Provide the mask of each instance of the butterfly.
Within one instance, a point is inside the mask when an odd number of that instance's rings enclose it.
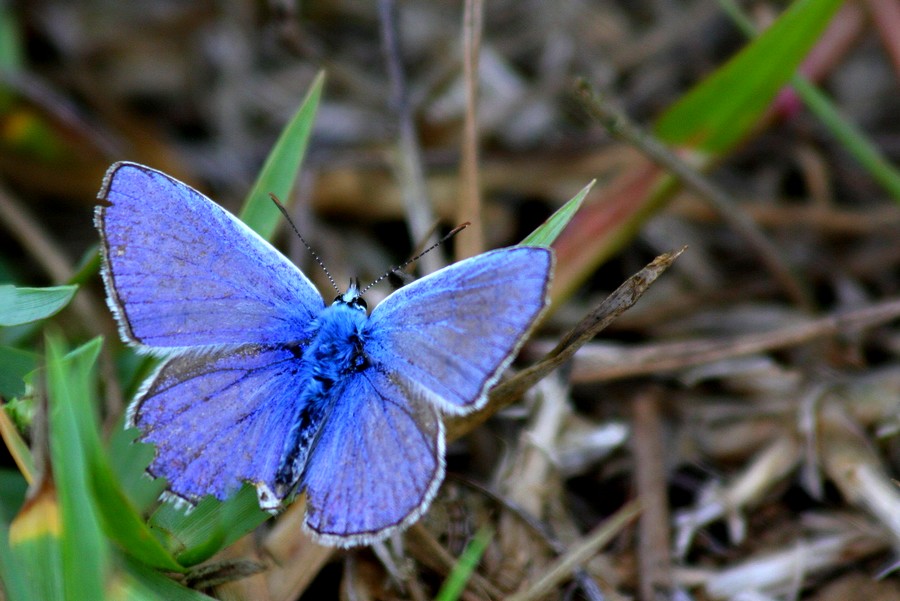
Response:
[[[303,491],[306,495],[305,529],[321,544],[344,547],[371,544],[411,525],[427,510],[444,476],[445,439],[441,415],[463,415],[484,407],[488,391],[513,358],[545,307],[553,264],[552,250],[540,247],[514,247],[492,251],[455,263],[397,290],[370,312],[354,283],[329,306],[303,272],[246,225],[199,192],[161,172],[139,164],[124,162],[113,164],[104,178],[94,219],[102,240],[102,272],[109,304],[124,341],[165,361],[145,382],[128,408],[126,426],[140,430],[139,440],[156,446],[148,473],[169,482],[163,498],[195,504],[207,494],[224,501],[246,482],[255,486],[261,508],[274,513]]]

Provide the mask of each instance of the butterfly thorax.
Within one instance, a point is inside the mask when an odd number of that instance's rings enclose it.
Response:
[[[363,329],[367,320],[365,310],[339,299],[321,313],[317,321],[317,331],[304,357],[305,367],[311,371],[312,379],[328,387],[349,372],[361,370],[366,362],[363,350]]]

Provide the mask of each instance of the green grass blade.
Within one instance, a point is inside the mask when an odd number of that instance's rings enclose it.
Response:
[[[30,572],[23,565],[25,556],[30,555],[37,560],[41,574],[48,573],[48,577],[52,577],[48,563],[60,555],[58,547],[58,532],[46,532],[49,523],[46,515],[36,515],[32,527],[38,527],[38,532],[24,532],[22,522],[16,525],[16,531],[11,540],[7,517],[21,511],[26,490],[25,481],[20,474],[11,470],[0,470],[0,597],[14,601],[40,601],[48,597],[44,594],[33,594],[32,586],[37,587],[41,583],[29,583],[27,576]],[[56,538],[56,550],[44,548],[43,542],[51,542]],[[38,539],[51,535],[51,541],[42,541]],[[60,577],[58,591],[61,595],[61,577]],[[57,575],[62,572],[57,568]],[[11,544],[16,546],[15,552]],[[32,548],[26,549],[26,544]]]
[[[143,519],[137,507],[125,493],[111,466],[99,436],[98,425],[90,400],[92,396],[85,392],[90,386],[81,389],[81,396],[69,402],[81,456],[80,467],[86,486],[86,492],[90,493],[95,516],[106,535],[134,557],[154,567],[171,571],[182,571],[182,567],[174,558],[152,532]]]
[[[271,516],[260,509],[256,492],[252,486],[245,485],[235,496],[222,503],[210,497],[203,500],[189,513],[168,503],[162,504],[150,519],[153,527],[164,533],[169,539],[169,546],[182,566],[192,566],[205,560],[257,527]]]
[[[900,201],[900,173],[852,122],[844,118],[828,97],[811,82],[801,75],[795,73],[790,82],[795,91],[809,109],[829,130],[832,134],[872,177],[888,191],[896,201]],[[728,15],[747,36],[752,38],[757,35],[754,25],[733,0],[719,0]]]
[[[265,162],[259,175],[244,204],[240,217],[246,224],[266,239],[271,239],[281,214],[268,195],[273,193],[285,203],[289,201],[310,137],[324,82],[324,73],[320,73],[315,79],[301,106],[282,133]]]
[[[114,599],[127,599],[133,601],[156,601],[160,600],[173,601],[209,601],[213,598],[198,591],[192,590],[157,572],[135,561],[124,559],[122,566],[125,574],[110,597]]]
[[[56,492],[51,482],[46,482],[23,507],[6,532],[6,522],[3,518],[0,530],[0,575],[10,601],[65,599],[64,573],[62,564],[63,546],[60,508]]]
[[[455,601],[460,598],[471,576],[478,564],[493,536],[493,530],[487,527],[482,527],[476,533],[463,552],[447,579],[443,584],[436,597],[436,601]]]
[[[107,446],[110,465],[121,488],[128,496],[132,504],[139,509],[143,516],[155,503],[165,488],[165,479],[149,479],[145,471],[155,453],[154,447],[149,444],[137,442],[138,430],[131,428],[127,429],[119,422],[113,429]]]
[[[64,580],[64,598],[68,601],[98,601],[104,599],[104,583],[108,568],[108,549],[90,495],[88,485],[88,463],[85,456],[86,432],[88,428],[95,428],[96,418],[91,400],[95,398],[93,387],[94,380],[93,369],[101,344],[99,337],[66,355],[62,343],[57,337],[48,335],[46,340],[47,354],[47,388],[49,403],[49,434],[52,466],[59,500],[62,534],[62,569]]]
[[[0,346],[0,395],[9,398],[23,394],[26,389],[24,379],[26,375],[34,370],[37,366],[39,354],[7,346]]]
[[[571,220],[582,204],[584,199],[597,181],[593,179],[588,185],[556,211],[547,220],[524,239],[519,246],[540,246],[549,247]]]
[[[177,572],[183,571],[182,567],[156,537],[149,528],[130,499],[122,490],[108,465],[101,456],[96,455],[88,461],[89,482],[97,503],[98,515],[102,526],[107,535],[119,544],[130,555],[150,566],[165,570]]]
[[[854,124],[844,118],[830,100],[817,88],[805,78],[797,76],[792,79],[792,86],[810,110],[819,118],[842,145],[879,184],[887,190],[896,201],[900,201],[900,173]]]
[[[176,572],[184,570],[144,521],[138,505],[124,491],[123,483],[119,480],[108,459],[99,437],[96,423],[84,423],[82,434],[89,488],[96,504],[97,513],[101,526],[109,538],[117,542],[127,553],[153,567]],[[147,445],[129,445],[138,449],[124,449],[124,455],[137,462],[132,466],[132,471],[142,471],[149,462],[152,451]],[[149,481],[138,475],[147,482],[145,490],[154,492],[154,499],[158,494],[160,485]],[[129,436],[116,439],[122,447]]]
[[[25,324],[47,318],[55,314],[67,305],[77,290],[77,286],[61,286],[42,288],[32,288],[18,287],[8,284],[0,285],[0,326],[6,327]]]
[[[14,553],[7,543],[9,539],[9,532],[4,519],[0,525],[0,597],[14,601],[41,601],[50,597],[46,595],[46,591],[38,591],[32,590],[26,577],[27,572],[23,565],[21,553]],[[45,566],[50,557],[43,551]],[[44,568],[49,572],[49,567]]]
[[[0,516],[10,516],[19,511],[23,503],[27,489],[27,483],[19,471],[11,469],[0,469]]]
[[[99,244],[94,244],[85,253],[77,266],[75,274],[70,277],[67,283],[70,284],[81,285],[87,283],[91,283],[99,271],[102,263],[99,248]]]
[[[777,93],[790,79],[835,12],[842,5],[842,0],[796,0],[766,31],[664,113],[656,124],[656,134],[667,143],[679,146],[688,146],[707,155],[718,155],[730,148],[746,136],[764,113]]]

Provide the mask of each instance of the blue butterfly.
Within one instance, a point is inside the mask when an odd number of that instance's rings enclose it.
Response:
[[[427,510],[444,476],[444,433],[440,413],[462,415],[484,407],[489,389],[514,356],[545,307],[554,256],[547,248],[517,247],[492,251],[457,263],[402,287],[369,313],[355,284],[328,306],[301,270],[243,223],[194,189],[160,172],[135,163],[115,163],[106,174],[94,220],[102,238],[103,276],[110,306],[125,342],[166,360],[145,383],[128,409],[127,425],[142,432],[139,439],[157,448],[148,473],[168,480],[167,498],[194,504],[207,494],[225,500],[247,481],[256,487],[261,508],[273,513],[296,494],[306,491],[305,528],[323,545],[346,546],[370,544],[412,524]]]

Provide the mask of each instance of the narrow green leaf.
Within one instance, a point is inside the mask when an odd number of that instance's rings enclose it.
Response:
[[[759,120],[779,90],[786,84],[841,4],[843,0],[796,0],[766,31],[664,113],[656,124],[656,133],[664,141],[672,145],[687,146],[709,155],[720,154],[744,138]]]
[[[153,534],[130,499],[125,495],[110,469],[101,456],[96,455],[88,460],[89,482],[97,503],[98,516],[105,532],[112,539],[119,543],[126,552],[150,566],[165,570],[178,572],[184,569]]]
[[[121,562],[125,575],[110,594],[110,599],[120,599],[132,601],[157,601],[163,599],[167,601],[209,601],[213,598],[198,591],[187,588],[162,574],[135,561],[126,558]]]
[[[121,545],[129,554],[153,567],[171,571],[182,571],[180,565],[150,530],[136,506],[124,492],[110,464],[100,439],[97,422],[89,394],[75,400],[76,432],[83,462],[80,466],[87,485],[87,491],[91,493],[96,517],[107,536]]]
[[[194,508],[180,507],[171,502],[162,502],[149,518],[149,523],[154,530],[163,534],[169,549],[184,566],[194,565],[189,561],[182,561],[179,556],[186,551],[209,548],[220,549],[225,536],[220,513],[222,503],[211,497],[202,499]]]
[[[47,596],[47,591],[35,590],[30,586],[27,577],[28,572],[23,565],[23,559],[21,551],[17,553],[8,546],[9,532],[4,518],[0,522],[0,596],[5,595],[4,599],[12,601],[42,601],[51,597]],[[48,573],[51,567],[47,565],[49,557],[44,551],[44,572]]]
[[[68,282],[70,284],[81,285],[92,281],[100,269],[102,263],[99,248],[99,243],[93,245],[85,253],[77,265],[75,274],[71,276]]]
[[[21,507],[24,500],[27,488],[27,484],[22,474],[15,470],[11,469],[0,469],[0,516],[7,516],[14,515]]]
[[[324,73],[319,73],[297,112],[283,131],[264,164],[257,179],[244,204],[240,217],[246,224],[266,239],[271,239],[281,214],[268,195],[272,193],[285,203],[289,201],[310,137],[324,82]]]
[[[14,326],[36,321],[52,316],[67,305],[77,290],[77,286],[61,286],[42,288],[30,288],[18,287],[8,284],[2,284],[0,288],[0,326]]]
[[[588,185],[556,211],[547,220],[524,239],[519,246],[540,246],[549,247],[571,220],[582,204],[584,199],[597,181],[593,179]]]
[[[133,399],[145,381],[154,374],[162,362],[160,358],[139,354],[132,348],[128,348],[117,357],[117,365],[120,381],[123,387],[123,394],[129,399]]]
[[[806,78],[796,73],[791,80],[792,87],[805,104],[829,130],[832,134],[874,179],[891,194],[895,201],[900,201],[900,173],[887,159],[883,154],[854,123],[843,116],[827,95]],[[757,32],[753,24],[734,0],[719,0],[725,10],[738,27],[750,38],[757,37]]]
[[[93,390],[94,376],[92,372],[102,341],[98,338],[65,355],[62,341],[49,334],[46,339],[47,355],[47,388],[49,404],[50,450],[60,509],[62,534],[62,566],[66,601],[95,601],[104,599],[104,584],[108,566],[108,549],[89,493],[88,482],[88,462],[86,458],[87,430],[96,427],[95,409],[91,401],[96,398]]]
[[[257,527],[271,516],[260,509],[256,492],[252,486],[245,485],[235,496],[223,502],[208,496],[189,512],[175,507],[170,503],[165,503],[151,516],[151,525],[171,538],[170,546],[182,566],[192,566],[205,560]]]
[[[152,445],[136,441],[138,430],[130,428],[126,430],[120,422],[114,427],[107,445],[110,465],[121,488],[143,515],[154,505],[165,488],[165,479],[149,479],[145,471],[154,455],[155,451]]]
[[[457,601],[465,590],[466,585],[484,553],[493,536],[493,530],[488,527],[482,527],[476,533],[463,552],[447,579],[443,584],[436,597],[436,601]]]
[[[0,395],[9,398],[23,394],[26,389],[24,377],[36,368],[39,355],[35,353],[7,346],[0,346]]]
[[[7,531],[5,518],[0,527],[0,576],[11,601],[57,599],[65,599],[64,573],[62,564],[63,546],[61,531],[60,508],[55,490],[51,482],[46,482],[21,509]]]
[[[24,565],[30,556],[35,566],[39,566],[42,579],[52,579],[50,562],[54,560],[46,546],[46,540],[23,541],[21,529],[11,542],[8,517],[20,511],[26,490],[25,481],[20,474],[11,470],[0,470],[0,597],[14,601],[39,601],[50,598],[47,593],[61,592],[61,577],[57,581],[60,585],[54,592],[44,589],[45,583],[29,582],[27,575],[32,571],[26,569]],[[56,538],[56,555],[57,561],[59,556],[58,543],[58,535],[49,535]],[[45,516],[37,516],[37,521],[46,525]],[[23,548],[26,544],[35,546],[30,549]],[[14,541],[16,545],[15,551],[10,544]],[[38,536],[46,537],[49,533],[45,532]],[[20,529],[22,524],[16,524]]]
[[[893,166],[879,149],[850,121],[843,117],[827,96],[806,79],[797,75],[792,81],[792,86],[807,106],[828,128],[832,134],[883,188],[889,192],[895,201],[900,201],[900,172]]]

